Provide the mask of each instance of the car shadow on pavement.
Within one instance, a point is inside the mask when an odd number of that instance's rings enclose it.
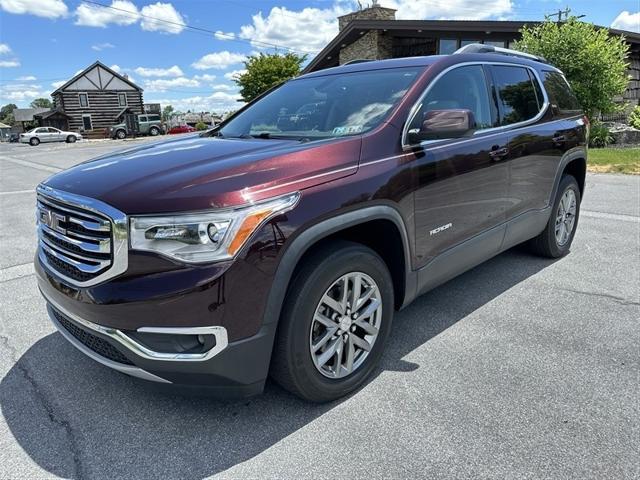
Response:
[[[112,371],[88,359],[65,341],[57,332],[40,340],[21,357],[0,383],[0,407],[13,436],[34,462],[50,473],[64,478],[131,478],[200,479],[223,471],[252,458],[313,421],[341,403],[353,400],[366,392],[357,392],[349,399],[322,405],[303,402],[269,381],[263,395],[240,401],[224,402],[204,397],[188,397],[158,392],[143,382]],[[403,360],[405,356],[499,295],[553,263],[515,250],[511,250],[421,297],[396,316],[393,331],[378,373],[388,370],[409,372],[420,366]]]

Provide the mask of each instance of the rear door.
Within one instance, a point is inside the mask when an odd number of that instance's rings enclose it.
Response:
[[[509,156],[506,160],[509,166],[508,203],[506,213],[507,220],[526,212],[543,209],[548,205],[557,168],[564,150],[562,146],[566,143],[548,108],[548,100],[540,84],[539,78],[534,69],[526,66],[501,64],[490,66],[496,90],[500,119],[499,124],[510,132],[508,146]]]
[[[51,135],[47,127],[42,127],[37,129],[36,129],[34,133],[35,133],[38,139],[43,143],[49,142],[53,139],[51,139]]]
[[[449,70],[429,86],[418,111],[409,124],[409,129],[418,127],[427,112],[435,110],[458,109],[470,110],[475,118],[477,129],[473,135],[464,138],[448,139],[425,142],[415,149],[418,188],[415,195],[416,250],[418,266],[422,266],[444,251],[459,244],[504,222],[507,202],[508,170],[506,163],[508,132],[492,130],[497,121],[497,110],[487,73],[482,64],[465,64]],[[496,235],[489,235],[487,242],[483,243],[482,251],[497,251],[503,235],[496,230]]]

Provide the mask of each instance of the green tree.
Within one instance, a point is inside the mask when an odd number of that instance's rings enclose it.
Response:
[[[30,107],[33,108],[52,108],[53,104],[52,103],[49,99],[45,98],[36,98],[31,102]]]
[[[168,105],[163,108],[162,113],[162,118],[165,122],[169,120],[172,116],[174,112],[174,109],[172,105]]]
[[[249,102],[270,88],[284,81],[294,77],[300,74],[302,63],[306,60],[306,55],[301,56],[294,53],[287,53],[283,55],[277,54],[268,54],[260,53],[256,55],[249,56],[245,62],[246,72],[238,75],[232,80],[240,87],[240,94],[245,102]]]
[[[542,56],[564,72],[586,114],[593,120],[598,113],[609,113],[618,110],[621,106],[614,99],[623,93],[627,87],[629,78],[626,72],[629,47],[623,37],[610,35],[606,29],[598,28],[591,24],[580,21],[571,16],[566,22],[555,22],[548,20],[538,25],[521,29],[522,39],[516,43],[514,48],[521,51]]]
[[[13,112],[18,106],[14,104],[6,104],[0,108],[0,122],[9,125],[13,125],[15,121],[14,118]]]
[[[195,126],[196,130],[200,131],[205,130],[208,128],[209,128],[206,123],[199,121]]]

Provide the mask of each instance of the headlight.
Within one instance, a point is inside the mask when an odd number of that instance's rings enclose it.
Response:
[[[297,192],[281,197],[239,208],[198,213],[156,217],[146,216],[132,217],[130,223],[131,248],[135,250],[152,251],[188,263],[199,263],[225,260],[233,258],[252,234],[264,223],[278,214],[293,209],[301,195]]]

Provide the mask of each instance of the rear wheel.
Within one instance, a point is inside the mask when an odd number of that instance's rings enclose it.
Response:
[[[36,146],[40,144],[40,140],[38,138],[34,137],[30,139],[29,142],[31,146]]]
[[[578,223],[581,198],[579,187],[575,178],[570,175],[564,175],[561,180],[548,224],[543,232],[529,242],[530,249],[536,254],[551,258],[559,258],[569,253]]]
[[[126,132],[123,130],[118,130],[116,133],[116,137],[119,139],[125,139],[126,137]]]
[[[155,136],[159,135],[160,131],[157,127],[151,127],[149,131],[149,133],[151,136]]]
[[[271,376],[284,388],[305,399],[318,402],[330,401],[352,392],[364,383],[378,364],[391,328],[394,297],[391,275],[382,259],[373,251],[359,244],[341,241],[319,250],[302,264],[293,280],[285,301],[272,361]]]

